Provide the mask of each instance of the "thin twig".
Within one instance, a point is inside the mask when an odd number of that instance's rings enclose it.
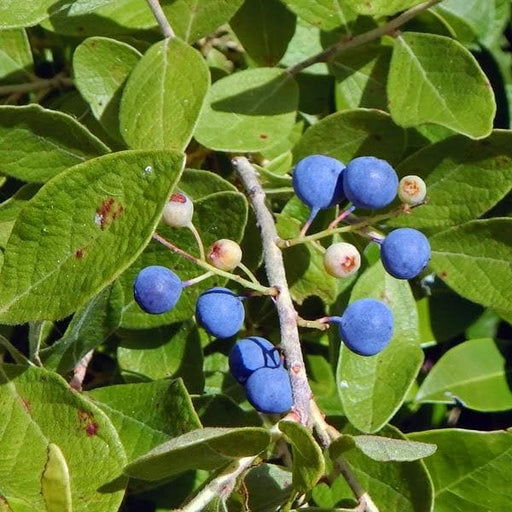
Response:
[[[276,243],[279,239],[273,217],[265,202],[265,194],[254,168],[245,157],[237,157],[233,159],[233,164],[239,175],[251,201],[261,233],[265,266],[269,284],[280,290],[275,302],[280,323],[281,339],[281,345],[284,351],[290,374],[294,401],[294,410],[302,424],[309,425],[310,421],[309,407],[312,394],[307,378],[301,348],[297,323],[297,314],[294,308],[287,283],[282,253]]]
[[[287,72],[292,75],[295,75],[308,67],[320,62],[327,62],[338,53],[361,45],[393,32],[420,13],[441,2],[443,0],[428,0],[409,9],[387,23],[374,29],[356,36],[347,40],[341,41],[331,46],[319,53],[295,65],[288,68]]]
[[[81,391],[83,383],[87,370],[88,366],[92,359],[95,350],[90,350],[92,351],[87,352],[83,357],[77,364],[73,370],[73,376],[69,384],[71,388]]]
[[[68,87],[72,87],[74,84],[72,79],[60,75],[56,75],[53,79],[39,79],[33,82],[0,86],[0,96],[8,96],[14,94],[23,94],[53,88]]]
[[[152,11],[154,16],[158,23],[163,34],[166,39],[171,39],[175,37],[175,34],[160,4],[159,0],[147,0],[149,6]]]

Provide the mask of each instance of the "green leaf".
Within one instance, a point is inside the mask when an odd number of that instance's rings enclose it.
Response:
[[[276,65],[283,56],[295,30],[295,16],[278,0],[246,0],[230,22],[231,27],[249,55],[258,65],[270,67]]]
[[[171,22],[173,29],[178,37],[189,43],[194,43],[202,37],[206,36],[225,23],[229,21],[242,4],[244,0],[209,0],[206,2],[198,0],[169,0],[162,2],[162,7],[167,17]]]
[[[72,512],[72,504],[69,469],[66,460],[58,445],[49,442],[48,449],[48,460],[43,472],[41,479],[41,491],[46,507],[47,512]]]
[[[48,348],[41,351],[39,355],[46,368],[54,370],[64,375],[72,369],[82,358],[86,353],[95,348],[109,337],[119,325],[121,320],[121,310],[123,303],[123,295],[121,286],[116,282],[111,286],[106,288],[93,298],[80,310],[74,316],[61,339]]]
[[[158,379],[181,376],[190,392],[201,393],[204,385],[203,366],[203,357],[200,339],[197,328],[193,322],[184,322],[151,329],[121,330],[118,334],[121,341],[117,349],[118,363],[126,380],[135,378]]]
[[[392,164],[398,162],[404,150],[406,141],[404,130],[395,125],[387,113],[369,109],[355,109],[332,114],[326,117],[308,129],[293,150],[295,162],[311,154],[324,154],[338,159],[345,163],[358,156],[365,156],[370,155],[387,160]]]
[[[277,465],[264,463],[250,469],[245,476],[244,483],[247,489],[248,506],[249,510],[258,511],[268,511],[275,510],[289,499],[293,489],[292,484],[292,475],[289,470]],[[273,492],[268,492],[270,488]]]
[[[361,107],[384,110],[388,109],[386,87],[392,48],[379,42],[374,42],[339,53],[331,62],[329,67],[336,79],[336,101],[337,111]]]
[[[113,385],[95,389],[85,394],[93,400],[95,404],[107,414],[115,427],[124,446],[128,462],[140,456],[171,438],[202,427],[192,405],[190,398],[181,380],[177,380],[163,380],[145,383]]]
[[[173,152],[156,152],[130,151],[103,156],[72,168],[47,183],[20,212],[5,250],[5,259],[0,276],[0,317],[3,323],[17,323],[41,319],[55,319],[64,317],[77,309],[125,270],[135,259],[147,243],[160,217],[163,206],[180,175],[183,163],[183,155]]]
[[[512,229],[512,218],[496,218],[485,220],[476,220],[444,231],[431,237],[432,255],[431,266],[445,283],[462,296],[470,300],[499,311],[512,312],[512,290],[510,286],[512,279],[512,250],[509,233]]]
[[[237,152],[255,152],[270,147],[287,136],[293,130],[298,102],[298,90],[296,82],[283,70],[272,68],[259,68],[241,71],[219,80],[212,86],[198,124],[195,137],[200,143],[209,148],[222,151]]]
[[[351,450],[344,453],[343,457],[344,461],[352,471],[362,487],[374,501],[378,510],[385,511],[416,512],[432,512],[434,503],[434,491],[430,477],[422,460],[403,462],[392,461],[386,462],[377,461],[372,459],[359,450]],[[380,434],[394,440],[408,441],[404,435],[392,426],[386,426]],[[347,428],[346,433],[353,435],[357,433],[354,428]],[[437,444],[433,440],[413,439],[416,441]],[[425,459],[426,463],[434,457],[430,457]]]
[[[195,430],[175,438],[157,447],[125,467],[125,473],[130,476],[145,480],[160,480],[181,473],[190,469],[201,469],[210,470],[218,468],[237,458],[257,455],[268,446],[271,437],[265,429],[254,427],[236,429],[222,428],[207,428]]]
[[[340,0],[283,0],[288,8],[310,24],[324,31],[330,31],[341,26],[344,26],[355,20],[357,15],[350,7],[347,2]]]
[[[35,0],[25,3],[14,2],[13,0],[7,0],[0,3],[0,29],[4,29],[33,26],[37,24],[42,20],[48,17],[48,9],[56,0]]]
[[[2,431],[0,435],[2,494],[14,510],[37,510],[66,511],[58,505],[57,499],[67,500],[66,472],[71,483],[71,497],[74,512],[116,512],[123,497],[124,478],[115,490],[98,490],[120,475],[119,470],[126,461],[124,451],[116,432],[106,415],[98,408],[69,388],[68,384],[58,376],[41,368],[4,365],[0,370],[0,413],[3,419]],[[15,503],[19,501],[24,504],[19,509]]]
[[[464,47],[454,40],[443,36],[408,32],[396,37],[391,62],[387,89],[391,114],[395,122],[401,126],[408,127],[428,123],[440,124],[472,138],[482,138],[490,134],[496,109],[495,101],[492,89],[488,80],[475,59]]]
[[[281,421],[278,425],[280,430],[285,434],[292,447],[292,453],[293,461],[292,472],[293,478],[292,482],[295,490],[301,493],[307,492],[315,486],[318,481],[324,474],[325,466],[322,450],[313,437],[310,431],[303,426],[295,422],[287,421]]]
[[[399,439],[392,439],[388,437],[369,435],[357,435],[355,436],[344,435],[331,444],[329,448],[329,453],[332,458],[336,458],[344,453],[348,447],[345,438],[348,436],[353,443],[353,446],[362,451],[365,455],[374,460],[386,462],[391,461],[414,461],[431,455],[437,450],[434,444],[410,441]],[[341,444],[340,448],[337,444]]]
[[[512,188],[512,133],[496,130],[485,140],[475,141],[459,136],[452,137],[422,149],[401,163],[396,171],[402,176],[413,174],[421,175],[427,184],[427,203],[411,211],[410,215],[405,215],[391,221],[391,225],[416,227],[432,233],[439,232],[439,228],[443,228],[469,221],[484,214],[507,194]]]
[[[512,394],[509,383],[512,371],[508,365],[511,353],[511,345],[505,342],[495,342],[491,339],[468,340],[451,349],[442,356],[425,378],[416,396],[415,400],[419,402],[462,403],[465,407],[480,411],[503,411],[512,409]]]
[[[421,3],[421,0],[374,0],[367,2],[363,2],[359,0],[347,0],[346,3],[355,11],[360,14],[368,15],[376,17],[380,17],[394,14]]]
[[[510,473],[510,459],[512,455],[512,432],[481,432],[452,429],[439,430],[409,434],[409,438],[416,441],[433,443],[438,446],[436,454],[424,460],[434,483],[436,512],[482,512],[508,510],[512,496],[512,489],[508,484]]]
[[[94,115],[112,135],[120,138],[119,125],[119,109],[122,90],[129,75],[142,56],[139,52],[127,44],[115,40],[102,37],[92,37],[81,43],[76,49],[73,56],[73,67],[76,87],[88,102]]]
[[[344,412],[352,425],[364,432],[372,433],[381,429],[392,417],[403,402],[418,373],[423,360],[423,353],[418,344],[418,317],[414,300],[408,282],[391,277],[378,262],[361,275],[351,294],[351,301],[367,297],[372,297],[385,301],[392,311],[394,318],[394,332],[392,340],[385,350],[374,356],[366,357],[355,354],[342,345],[338,361],[337,374],[338,389]]]
[[[26,106],[0,106],[0,156],[2,173],[6,174],[24,181],[44,182],[68,168],[109,152],[108,148],[72,117],[63,113],[44,109],[38,105]]]
[[[247,220],[248,205],[245,196],[237,191],[230,183],[208,171],[197,171],[186,170],[177,188],[188,196],[194,201],[194,211],[193,222],[197,229],[206,248],[219,239],[226,238],[239,242],[242,238]],[[156,241],[152,241],[135,263],[122,277],[126,303],[123,312],[122,327],[139,329],[164,325],[189,319],[194,314],[196,301],[200,293],[215,284],[222,285],[227,281],[216,276],[184,289],[178,304],[170,312],[160,315],[151,315],[142,311],[133,298],[133,282],[140,269],[148,265],[158,264],[172,268],[184,281],[198,276],[202,271],[196,264],[187,260],[181,256],[173,253]],[[190,230],[171,228],[161,222],[157,230],[161,235],[189,253],[199,256],[196,241]]]
[[[210,84],[210,77],[207,65],[198,51],[176,38],[162,40],[153,45],[140,60],[127,80],[122,96],[120,108],[120,127],[122,136],[130,147],[144,149],[166,149],[170,148],[182,150],[186,147],[192,136]]]
[[[33,61],[29,41],[25,30],[21,29],[16,29],[12,30],[0,30],[0,81],[10,83],[14,83],[21,81],[28,80],[33,67]]]

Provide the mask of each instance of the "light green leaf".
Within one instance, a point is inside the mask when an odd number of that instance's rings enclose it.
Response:
[[[512,489],[509,485],[512,451],[512,432],[481,432],[452,429],[438,430],[408,434],[409,438],[415,441],[433,443],[439,446],[435,454],[424,461],[435,485],[435,512],[474,512],[505,511],[509,509],[512,498]]]
[[[189,43],[193,43],[202,37],[206,36],[225,23],[227,23],[243,3],[243,0],[210,0],[206,1],[196,0],[163,0],[162,7],[167,17],[171,22],[173,29],[178,37]]]
[[[385,350],[374,356],[366,357],[355,354],[342,345],[338,361],[337,374],[338,389],[344,412],[352,425],[364,432],[372,433],[381,429],[395,413],[403,402],[418,373],[423,360],[423,353],[418,344],[418,317],[413,296],[408,282],[390,277],[379,262],[367,270],[358,280],[351,294],[351,301],[362,298],[371,297],[385,301],[392,311],[394,318],[394,332],[392,340]]]
[[[491,133],[496,107],[493,91],[488,80],[475,59],[461,44],[450,38],[436,35],[408,32],[396,38],[390,68],[387,90],[391,115],[396,123],[405,127],[415,126],[424,123],[433,123],[447,127],[472,138],[483,138]]]
[[[315,154],[327,155],[338,159],[346,163],[355,157],[371,155],[388,161],[392,164],[398,162],[404,150],[406,141],[404,130],[394,124],[389,115],[383,112],[369,109],[355,109],[332,114],[326,117],[308,129],[293,150],[294,158],[296,162],[308,155]]]
[[[347,2],[340,0],[283,0],[288,8],[310,24],[315,26],[324,31],[330,31],[341,26],[345,26],[354,21],[357,15],[350,7]]]
[[[69,469],[66,460],[58,445],[49,442],[48,449],[48,459],[41,478],[41,490],[46,507],[47,512],[72,512],[72,504]]]
[[[511,352],[510,344],[503,342],[495,342],[491,339],[468,340],[456,346],[444,354],[434,366],[423,382],[416,396],[415,400],[419,402],[461,403],[466,407],[480,411],[502,411],[512,409],[512,392],[509,384],[512,371],[509,367],[507,362],[510,358]]]
[[[292,469],[292,481],[294,489],[301,493],[307,492],[315,486],[324,473],[325,465],[322,450],[313,437],[310,431],[298,423],[289,421],[281,421],[278,425],[280,430],[284,433],[288,441],[292,447],[293,464]]]
[[[119,283],[115,282],[114,284],[106,288],[93,298],[80,310],[74,316],[61,339],[57,340],[54,344],[40,352],[40,357],[45,367],[64,375],[72,369],[82,358],[85,354],[105,341],[114,331],[119,326],[121,318],[121,310],[123,303],[123,296],[122,289]]]
[[[130,476],[145,480],[160,480],[181,473],[190,469],[203,469],[210,470],[215,469],[237,458],[257,455],[269,445],[270,435],[265,429],[254,427],[236,429],[222,428],[207,428],[195,430],[175,438],[155,448],[143,456],[137,459],[125,467],[125,473]]]
[[[0,4],[0,29],[19,28],[33,26],[37,24],[42,20],[48,17],[48,8],[57,0],[34,0],[25,3],[14,0],[3,0]]]
[[[68,168],[109,152],[108,148],[72,117],[63,113],[44,109],[38,105],[26,106],[0,106],[0,172],[24,181],[44,182]]]
[[[33,66],[33,61],[29,41],[25,30],[21,29],[14,29],[12,30],[0,30],[0,81],[10,83],[15,83],[18,81],[23,81],[29,79]]]
[[[510,234],[512,230],[512,218],[495,218],[486,220],[476,220],[444,231],[431,237],[432,257],[430,265],[444,282],[463,297],[498,311],[502,310],[510,313],[512,309],[512,290],[510,286],[512,279],[512,248],[510,244]]]
[[[376,17],[380,17],[394,14],[421,3],[421,0],[373,0],[368,2],[364,2],[360,0],[347,0],[346,3],[359,14],[368,15]]]
[[[128,151],[105,156],[71,168],[46,184],[20,212],[5,250],[5,259],[0,276],[0,315],[3,323],[18,323],[32,320],[61,318],[73,312],[112,281],[132,263],[147,243],[160,217],[163,206],[181,173],[184,156],[174,152],[156,152]]]
[[[116,429],[126,452],[128,461],[140,456],[171,438],[202,427],[194,410],[188,394],[182,382],[178,380],[162,380],[146,383],[113,385],[95,389],[85,394],[108,415]]]
[[[126,461],[124,451],[116,432],[106,415],[98,408],[69,388],[68,383],[55,374],[39,368],[5,365],[0,370],[0,413],[3,419],[0,437],[2,494],[7,503],[12,503],[13,510],[34,511],[48,510],[53,512],[69,510],[58,505],[57,499],[63,499],[63,503],[69,502],[69,489],[66,483],[66,473],[69,474],[70,491],[74,512],[117,512],[123,497],[125,481],[121,478],[115,490],[99,490],[120,475],[120,469]],[[18,509],[17,502],[24,504]]]
[[[126,82],[120,105],[120,124],[121,134],[130,147],[144,149],[166,149],[170,148],[182,150],[186,147],[192,136],[210,83],[210,77],[207,65],[199,52],[179,39],[174,38],[161,41],[153,45],[140,60]]]
[[[213,84],[198,124],[195,138],[202,144],[211,149],[234,152],[254,152],[270,147],[287,136],[293,130],[298,102],[298,90],[296,82],[283,70],[272,68],[256,68],[242,71],[221,79]]]
[[[139,60],[141,56],[139,52],[127,44],[115,40],[102,37],[93,37],[87,39],[76,48],[73,57],[73,66],[76,87],[88,102],[94,115],[112,135],[120,138],[119,127],[119,107],[122,90],[128,76]]]
[[[391,221],[391,225],[419,228],[427,232],[435,233],[444,228],[472,220],[482,215],[497,203],[512,189],[512,135],[509,131],[497,130],[485,140],[475,141],[459,136],[451,137],[422,149],[401,163],[397,170],[400,175],[416,174],[422,176],[427,185],[427,203],[411,211],[410,215],[405,215]]]
[[[117,353],[119,366],[126,380],[141,379],[161,379],[181,376],[190,392],[199,393],[203,391],[204,380],[203,369],[203,357],[200,338],[195,323],[187,322],[167,325],[151,329],[121,330],[118,334],[121,341],[118,347]]]
[[[231,27],[251,58],[260,65],[270,67],[278,63],[283,56],[294,33],[295,27],[295,16],[289,11],[284,6],[279,0],[246,0],[230,22]]]

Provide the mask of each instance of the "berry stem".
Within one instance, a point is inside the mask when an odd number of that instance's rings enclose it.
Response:
[[[163,34],[166,39],[171,39],[175,37],[175,34],[160,4],[159,0],[147,0],[149,6],[155,18],[158,23]]]
[[[196,277],[186,281],[183,281],[182,284],[184,288],[187,287],[192,286],[214,275],[214,271],[208,271]]]
[[[200,255],[201,260],[205,260],[205,252],[203,242],[200,235],[195,226],[192,222],[187,226],[189,228],[193,235],[197,243],[199,249]]]
[[[255,283],[259,283],[259,282],[256,277],[246,265],[241,262],[238,265],[239,268],[249,277],[251,281]]]
[[[276,296],[278,292],[274,287],[267,287],[255,282],[245,279],[238,275],[215,268],[207,262],[196,257],[176,246],[167,240],[156,232],[151,237],[166,247],[173,252],[180,255],[186,259],[215,274],[237,282],[247,288],[255,290],[264,295]]]
[[[264,262],[269,284],[279,290],[279,294],[275,298],[275,302],[280,324],[281,343],[289,370],[294,404],[293,409],[302,424],[310,425],[310,401],[312,394],[307,377],[301,347],[297,322],[297,314],[294,308],[286,278],[282,252],[276,243],[279,239],[273,217],[265,202],[266,197],[255,169],[245,157],[235,157],[232,162],[239,175],[251,201],[261,233]]]
[[[304,237],[307,231],[311,225],[317,215],[319,211],[319,208],[312,208],[311,212],[307,220],[301,230],[299,234],[299,237]]]
[[[352,205],[347,208],[333,221],[329,224],[328,228],[330,229],[334,229],[339,223],[340,222],[350,215],[354,211],[356,207]]]
[[[367,32],[362,33],[348,39],[344,39],[337,43],[293,66],[288,68],[287,72],[293,76],[318,62],[328,62],[336,55],[341,52],[367,43],[386,35],[391,34],[403,25],[422,12],[441,2],[443,0],[429,0],[412,7],[387,23]]]

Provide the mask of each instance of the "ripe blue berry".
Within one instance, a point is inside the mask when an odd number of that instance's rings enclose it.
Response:
[[[326,209],[331,207],[340,202],[344,196],[343,192],[342,175],[345,166],[339,161],[331,157],[320,155],[311,155],[299,161],[296,166],[292,174],[294,191],[301,200],[312,209]]]
[[[257,410],[264,413],[273,414],[279,414],[287,412],[292,408],[292,393],[290,380],[287,370],[280,366],[276,368],[264,367],[253,372],[248,378],[245,384],[245,389],[247,398],[251,405]]]
[[[385,161],[371,156],[359,157],[350,161],[343,174],[343,184],[344,192],[348,200],[352,202],[356,207],[368,209],[377,209],[385,207],[393,201],[397,194],[398,180],[397,174],[391,166]]]
[[[430,258],[431,251],[429,242],[425,235],[419,231],[411,228],[401,228],[393,231],[387,235],[381,245],[381,258],[384,267],[389,274],[399,279],[410,279],[419,275],[426,266]]]
[[[272,343],[263,338],[254,336],[254,337],[245,338],[238,341],[234,346],[229,356],[229,364],[232,375],[239,383],[244,383],[253,372],[263,367],[276,368],[280,366],[281,362],[279,353]]]
[[[394,321],[392,312],[386,304],[379,300],[368,298],[357,300],[350,304],[345,310],[341,318],[331,318],[339,324],[339,332],[341,338],[348,348],[359,355],[370,356],[377,354],[385,348],[392,338]]]
[[[162,266],[149,266],[142,269],[138,274],[133,284],[134,299],[143,310],[151,314],[162,314],[172,309],[176,304],[181,296],[182,288],[182,282],[176,274],[167,268]]]
[[[214,287],[202,293],[199,297],[196,304],[196,317],[199,324],[202,327],[211,335],[220,338],[227,338],[236,334],[240,329],[244,320],[245,314],[241,299],[229,289],[220,287]]]

